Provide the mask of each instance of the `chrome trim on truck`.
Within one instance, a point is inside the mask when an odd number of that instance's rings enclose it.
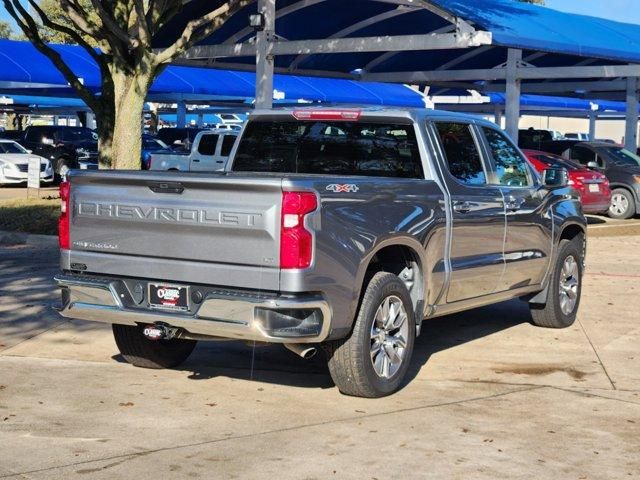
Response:
[[[66,275],[57,275],[54,280],[63,291],[63,303],[60,313],[64,317],[105,323],[130,325],[145,324],[163,324],[183,330],[180,336],[184,338],[195,337],[207,337],[257,341],[277,343],[318,343],[324,341],[330,333],[332,312],[327,301],[320,295],[301,295],[289,297],[277,296],[272,297],[240,292],[229,292],[225,291],[207,296],[193,314],[187,314],[142,308],[130,308],[122,302],[126,295],[118,292],[118,280],[103,278]],[[320,334],[312,336],[272,336],[264,329],[258,310],[276,312],[284,310],[319,310],[322,316]]]

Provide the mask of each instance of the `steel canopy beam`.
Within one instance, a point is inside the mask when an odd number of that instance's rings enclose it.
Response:
[[[275,40],[269,43],[266,53],[270,55],[291,55],[345,53],[399,51],[415,51],[453,49],[462,49],[486,45],[490,45],[492,41],[492,33],[481,31],[475,31],[471,33],[462,33],[386,36],[343,38],[333,39],[285,41]],[[225,45],[197,46],[190,49],[183,58],[191,59],[256,56],[257,48],[255,44],[247,43]]]
[[[398,83],[409,83],[414,84],[436,82],[475,81],[481,80],[485,81],[506,80],[507,76],[507,68],[501,68],[464,70],[395,72],[383,73],[366,73],[362,75],[362,80]],[[598,78],[640,77],[640,65],[607,65],[603,66],[580,66],[558,67],[526,67],[522,66],[517,68],[517,78],[522,80],[575,79]]]

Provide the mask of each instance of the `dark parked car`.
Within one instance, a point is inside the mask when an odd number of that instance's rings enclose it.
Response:
[[[562,153],[563,157],[575,160],[587,167],[605,174],[609,180],[612,192],[611,206],[608,213],[610,217],[620,219],[628,219],[640,212],[640,156],[619,146],[601,142],[583,142],[576,144]]]
[[[52,162],[55,175],[58,180],[63,177],[72,169],[98,169],[98,154],[97,135],[93,130],[83,127],[59,126],[30,126],[25,130],[23,138],[18,142],[35,154],[48,159]]]
[[[169,153],[173,150],[166,143],[152,135],[144,134],[142,137],[142,150],[141,154],[142,168],[144,170],[148,170],[150,161],[152,154],[160,152],[165,153]]]
[[[526,130],[520,130],[519,133],[518,143],[520,148],[548,152],[558,154],[576,143],[576,140],[562,139],[559,140],[551,131],[535,129],[531,128]]]
[[[573,186],[580,194],[584,213],[597,214],[601,214],[606,213],[609,209],[612,195],[607,177],[603,173],[591,170],[577,162],[563,158],[553,154],[532,150],[525,150],[523,151],[536,170],[541,174],[546,170],[550,168],[563,168],[567,170],[569,179],[569,185]]]

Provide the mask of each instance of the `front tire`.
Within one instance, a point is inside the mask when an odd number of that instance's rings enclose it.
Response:
[[[558,250],[557,260],[549,284],[545,305],[530,304],[532,320],[535,325],[548,328],[566,328],[572,325],[575,321],[581,298],[583,269],[582,246],[583,237],[579,236],[572,240],[561,240]]]
[[[174,368],[183,363],[190,355],[195,347],[197,342],[193,340],[178,339],[164,340],[150,340],[143,333],[144,327],[112,324],[113,332],[116,344],[120,352],[127,362],[137,367],[156,369]]]
[[[624,188],[617,188],[612,191],[611,204],[608,213],[609,217],[616,219],[628,219],[634,216],[636,212],[636,204],[632,193]]]
[[[397,276],[390,273],[380,272],[373,276],[366,288],[351,335],[346,338],[330,343],[328,350],[328,365],[334,383],[343,394],[368,398],[378,398],[392,394],[399,389],[409,367],[415,340],[416,326],[415,316],[409,292],[404,284]]]

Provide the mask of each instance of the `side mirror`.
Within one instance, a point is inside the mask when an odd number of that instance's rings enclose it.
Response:
[[[587,163],[587,168],[592,169],[600,169],[600,167],[597,162],[593,161],[591,161]]]
[[[544,170],[542,174],[542,181],[543,185],[549,187],[553,188],[558,187],[563,187],[568,185],[569,179],[568,171],[563,168],[550,168]]]
[[[32,154],[33,152],[33,150],[29,149],[26,150],[28,154]]]

